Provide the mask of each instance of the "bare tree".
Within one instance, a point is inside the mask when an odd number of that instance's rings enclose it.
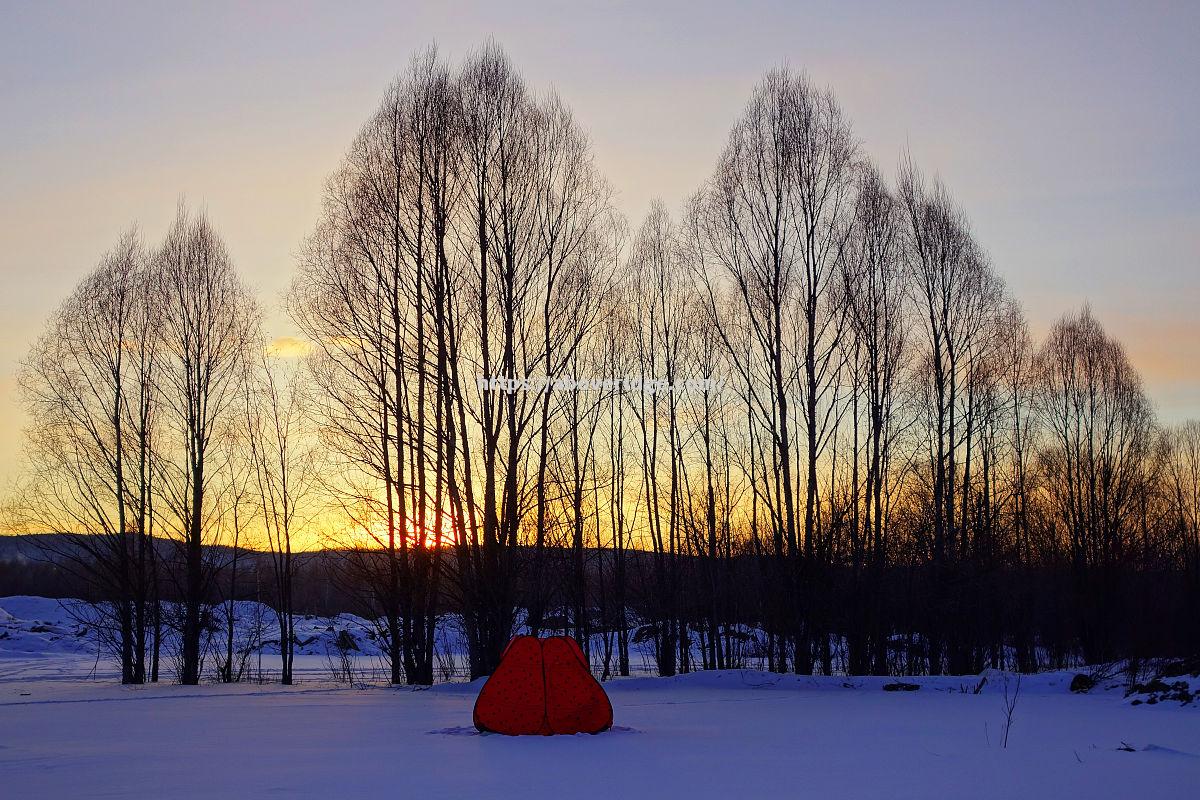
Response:
[[[850,527],[850,564],[855,588],[852,633],[848,639],[850,671],[856,673],[887,674],[887,640],[891,633],[882,624],[886,617],[881,589],[888,560],[889,511],[897,480],[892,464],[895,441],[908,421],[903,418],[902,382],[910,350],[910,338],[907,331],[910,321],[902,257],[903,237],[899,203],[888,190],[875,167],[864,167],[860,179],[854,229],[843,271],[842,297],[848,308],[849,324],[848,338],[858,376],[853,409],[855,438],[852,523]],[[858,487],[858,395],[864,404],[863,470],[861,500]]]
[[[1002,746],[1006,750],[1010,732],[1014,719],[1015,710],[1019,701],[1022,679],[1021,673],[1017,673],[1014,680],[1010,679],[1009,673],[1005,672],[1002,679],[1002,688],[1003,694],[1002,699],[1005,715],[1005,719],[1003,728],[1004,732]]]
[[[217,504],[224,519],[225,542],[228,546],[228,558],[220,565],[226,589],[222,606],[225,642],[224,654],[218,657],[217,672],[221,682],[230,683],[240,681],[249,658],[248,643],[239,643],[238,629],[240,617],[238,606],[240,567],[253,542],[248,537],[250,523],[258,516],[253,513],[251,484],[252,472],[249,456],[249,439],[244,431],[223,437],[222,445],[228,451],[222,460],[230,472]],[[239,390],[239,396],[251,397],[251,388],[247,386]],[[222,589],[222,582],[217,582],[217,589]]]
[[[156,338],[162,354],[159,385],[164,421],[170,439],[161,466],[164,507],[160,510],[167,531],[179,546],[182,564],[176,579],[181,597],[180,644],[181,683],[196,684],[200,680],[204,615],[217,565],[206,557],[205,546],[219,539],[222,514],[214,501],[214,488],[223,477],[218,446],[221,437],[230,435],[249,347],[257,338],[258,312],[251,296],[238,277],[224,243],[204,214],[192,215],[182,208],[153,261],[161,313]]]
[[[968,441],[975,410],[970,394],[975,367],[981,360],[981,342],[993,329],[990,324],[1001,305],[1002,287],[971,234],[966,217],[939,181],[930,186],[910,162],[905,163],[900,174],[899,196],[905,220],[907,274],[923,335],[921,354],[929,452],[932,530],[928,556],[939,576],[934,578],[935,594],[931,619],[948,618],[947,610],[956,600],[945,593],[960,583],[955,576],[959,561],[969,556],[970,531],[960,520],[970,482]],[[949,649],[951,671],[959,674],[971,671],[968,652],[959,638],[947,644],[948,632],[938,630],[929,636],[929,668],[932,674],[941,673],[945,651]]]
[[[1166,473],[1171,510],[1169,524],[1174,534],[1171,538],[1177,549],[1176,561],[1183,568],[1186,584],[1186,607],[1194,607],[1200,600],[1200,421],[1190,420],[1164,432],[1169,443],[1166,449],[1167,464]],[[1200,649],[1200,623],[1193,620],[1190,631],[1190,650]]]
[[[593,165],[587,138],[561,99],[552,95],[545,103],[533,132],[540,164],[537,194],[537,245],[546,262],[536,279],[540,310],[540,379],[550,383],[568,375],[569,367],[579,365],[579,350],[601,320],[600,309],[611,305],[611,279],[601,271],[611,268],[621,231],[611,206],[611,190]],[[551,459],[551,438],[557,415],[578,409],[573,396],[568,403],[555,403],[555,392],[545,390],[538,399],[537,461],[535,485],[535,549],[527,627],[535,636],[540,629],[546,599],[542,594],[549,498],[547,472]],[[581,494],[582,483],[575,487]]]
[[[857,150],[847,122],[831,93],[816,89],[805,76],[777,68],[758,87],[733,132],[706,192],[703,228],[706,253],[726,291],[740,298],[750,349],[738,345],[731,329],[721,336],[732,358],[753,360],[738,367],[748,385],[762,379],[749,393],[756,424],[767,442],[767,492],[763,497],[773,523],[776,559],[787,559],[787,585],[776,589],[800,603],[818,597],[804,583],[818,576],[803,569],[813,566],[820,529],[821,500],[817,468],[836,426],[834,392],[842,354],[838,345],[844,318],[831,293],[843,257],[853,212]],[[796,671],[810,672],[817,625],[790,630]],[[787,612],[788,619],[815,621],[798,606]],[[802,449],[795,439],[798,424],[804,435]],[[803,512],[798,509],[800,492],[804,497]],[[713,304],[718,291],[709,292]]]
[[[106,635],[121,665],[122,683],[141,683],[146,680],[156,594],[152,502],[155,412],[154,379],[156,352],[151,343],[158,321],[147,291],[146,257],[137,233],[131,229],[62,304],[24,363],[20,383],[32,424],[27,432],[28,474],[15,509],[18,524],[27,531],[83,534],[68,540],[40,539],[46,556],[71,570],[92,590],[98,617],[86,620]]]
[[[282,684],[292,684],[295,646],[295,585],[300,558],[294,547],[294,537],[308,527],[317,512],[316,496],[321,459],[305,426],[303,388],[296,370],[279,365],[270,355],[264,354],[254,373],[247,404],[248,440],[259,511],[269,547],[274,588],[272,600],[279,631]]]
[[[444,64],[432,49],[415,58],[406,74],[396,80],[327,187],[323,215],[309,242],[288,304],[292,315],[317,348],[310,362],[317,395],[314,416],[324,441],[337,453],[343,470],[329,486],[352,514],[353,531],[333,537],[346,555],[347,573],[362,587],[363,614],[379,621],[393,682],[431,683],[433,674],[433,648],[442,550],[457,447],[450,400],[451,298],[458,281],[451,272],[448,250],[459,181],[455,171],[458,132],[457,91]]]
[[[629,256],[630,287],[636,319],[632,333],[635,350],[638,387],[627,394],[627,402],[638,428],[642,485],[638,531],[649,541],[653,553],[650,597],[645,606],[653,634],[659,674],[667,675],[690,671],[691,649],[688,624],[682,603],[682,560],[687,549],[686,508],[688,497],[685,447],[691,432],[684,429],[683,394],[677,390],[687,377],[692,377],[696,360],[696,326],[698,302],[686,270],[680,232],[660,203],[653,206],[632,244]]]
[[[463,138],[461,173],[465,194],[457,239],[464,269],[462,302],[454,312],[459,324],[452,350],[452,394],[457,404],[457,440],[463,455],[451,494],[459,540],[456,552],[457,576],[471,654],[471,675],[490,673],[515,629],[522,529],[531,502],[541,516],[534,537],[544,536],[548,501],[544,493],[553,413],[551,399],[530,391],[494,391],[471,380],[470,371],[477,378],[544,378],[560,375],[597,316],[598,300],[605,294],[594,267],[614,241],[608,189],[592,167],[586,139],[558,100],[536,101],[500,48],[488,45],[469,59],[459,74]],[[540,598],[533,605],[535,625],[540,624]]]
[[[1085,655],[1092,664],[1114,658],[1110,620],[1118,596],[1119,567],[1139,558],[1141,504],[1146,493],[1149,474],[1147,468],[1153,440],[1154,418],[1138,377],[1120,345],[1108,337],[1087,306],[1082,311],[1061,318],[1038,351],[1035,363],[1038,379],[1037,410],[1050,439],[1040,454],[1048,491],[1068,545],[1067,550],[1081,600],[1081,630]]]

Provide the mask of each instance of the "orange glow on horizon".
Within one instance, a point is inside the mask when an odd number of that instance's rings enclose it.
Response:
[[[455,545],[457,541],[456,527],[450,514],[444,511],[437,515],[440,519],[440,524],[435,527],[427,525],[423,535],[419,530],[416,520],[410,517],[405,525],[404,542],[400,539],[400,531],[395,531],[395,546],[399,548],[406,543],[410,548],[419,546],[429,549]],[[355,524],[349,527],[341,537],[336,537],[328,544],[356,547],[366,549],[385,549],[389,547],[390,534],[387,520],[377,519],[366,524]]]

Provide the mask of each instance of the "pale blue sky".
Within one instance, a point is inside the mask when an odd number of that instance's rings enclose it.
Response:
[[[965,206],[982,241],[1040,333],[1060,313],[1089,300],[1103,323],[1126,343],[1164,419],[1200,416],[1200,157],[1197,153],[1200,4],[1002,3],[440,3],[422,7],[399,2],[306,4],[28,3],[0,2],[0,487],[16,475],[21,421],[12,374],[51,309],[132,221],[152,240],[162,235],[180,195],[205,208],[225,235],[240,268],[270,307],[289,281],[297,244],[315,221],[321,186],[390,80],[416,50],[434,41],[455,62],[490,35],[504,46],[535,89],[557,88],[592,135],[598,164],[619,191],[618,203],[635,224],[656,195],[674,209],[709,173],[735,118],[760,75],[780,62],[804,69],[839,96],[865,149],[890,173],[906,146],[921,165],[940,174]],[[277,313],[271,314],[272,334],[291,333]]]

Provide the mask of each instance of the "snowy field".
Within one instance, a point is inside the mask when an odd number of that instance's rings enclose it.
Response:
[[[0,676],[0,798],[199,797],[638,798],[812,797],[817,798],[1195,798],[1200,790],[1200,709],[1171,702],[1134,706],[1117,687],[1080,695],[1068,692],[1069,672],[1024,677],[1006,749],[1001,746],[1005,719],[1001,675],[992,673],[980,694],[970,692],[980,678],[912,678],[919,691],[885,692],[881,678],[813,678],[740,671],[699,673],[672,679],[634,678],[607,682],[617,728],[598,736],[516,738],[477,734],[471,726],[471,708],[480,684],[446,684],[420,691],[381,687],[351,688],[322,679],[324,658],[310,654],[297,659],[306,680],[296,687],[255,684],[123,687],[114,683],[110,664],[60,644],[37,649],[30,637],[58,635],[12,613],[27,608],[0,598]]]

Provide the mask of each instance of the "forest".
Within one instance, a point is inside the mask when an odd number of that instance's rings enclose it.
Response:
[[[753,666],[808,675],[970,675],[992,668],[1022,672],[1200,654],[1200,421],[1161,424],[1134,365],[1084,301],[1036,336],[949,186],[903,152],[886,168],[870,161],[834,94],[791,67],[766,73],[732,123],[725,146],[680,209],[656,204],[640,222],[622,218],[585,130],[559,95],[530,85],[498,45],[487,44],[455,64],[431,48],[411,58],[329,176],[309,235],[299,248],[283,311],[303,335],[303,356],[283,351],[264,333],[267,310],[243,280],[214,220],[182,204],[162,241],[149,241],[132,225],[60,304],[26,358],[18,382],[29,420],[24,475],[3,506],[7,526],[26,535],[72,595],[93,601],[123,682],[234,680],[232,600],[261,599],[275,611],[283,683],[291,683],[296,617],[332,603],[314,587],[335,586],[337,606],[374,622],[393,683],[433,684],[439,630],[452,625],[467,645],[462,677],[490,675],[513,633],[569,632],[606,677],[630,674],[630,644],[648,643],[658,675]]]

